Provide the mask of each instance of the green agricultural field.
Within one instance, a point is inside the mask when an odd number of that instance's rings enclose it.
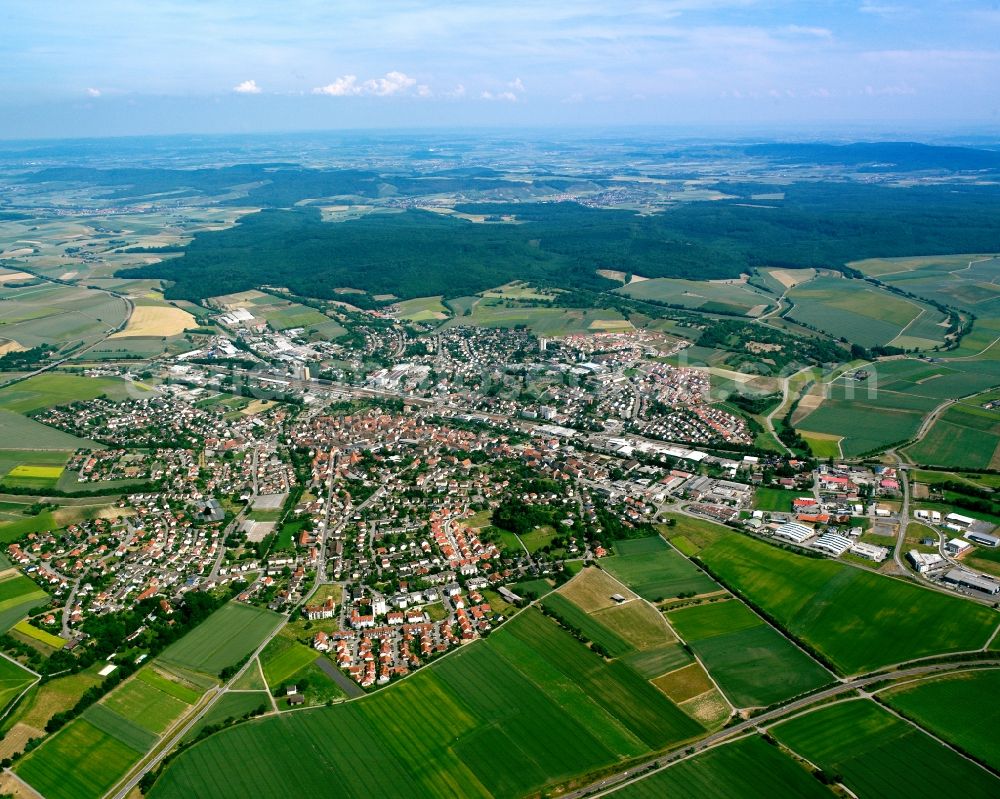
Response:
[[[421,322],[443,320],[449,316],[449,309],[440,302],[443,297],[439,296],[414,298],[397,303],[396,315],[402,319],[414,322]]]
[[[23,516],[15,520],[0,524],[0,542],[5,543],[15,542],[28,533],[46,530],[54,530],[64,526],[57,521],[53,513],[49,511],[45,511],[36,515]]]
[[[0,285],[0,297],[8,301],[0,303],[0,329],[4,338],[13,339],[27,349],[46,343],[64,351],[72,347],[78,348],[97,341],[127,318],[127,309],[123,299],[89,289],[49,284],[18,288]]]
[[[0,711],[6,710],[9,704],[16,698],[29,686],[36,680],[35,676],[13,661],[3,656],[0,660]]]
[[[553,585],[541,577],[536,579],[526,580],[519,582],[513,586],[512,590],[520,595],[532,595],[536,598],[540,598],[545,596],[553,590]]]
[[[229,691],[222,695],[212,706],[206,715],[200,719],[184,737],[185,742],[194,740],[204,727],[222,723],[229,719],[239,719],[248,713],[254,713],[262,706],[268,711],[272,710],[270,694],[264,691]]]
[[[636,652],[621,659],[644,678],[652,679],[693,662],[693,658],[680,643],[670,643],[658,647]]]
[[[803,438],[807,443],[813,456],[819,459],[833,458],[837,459],[843,456],[840,445],[841,436],[834,436],[827,434],[809,433],[803,433]]]
[[[668,514],[664,515],[668,523],[658,526],[661,533],[679,550],[689,557],[693,556],[702,549],[711,545],[723,537],[735,534],[729,528],[711,521],[682,514]]]
[[[548,610],[556,614],[567,624],[580,630],[583,636],[604,648],[611,657],[619,657],[636,650],[626,639],[603,624],[595,617],[587,613],[562,595],[557,592],[548,595],[542,604]]]
[[[640,650],[658,647],[673,640],[673,636],[664,621],[662,615],[653,607],[646,602],[635,600],[597,611],[592,614],[592,618],[598,620],[604,627],[617,633],[635,648]]]
[[[699,657],[730,701],[738,707],[766,706],[816,688],[832,681],[833,677],[821,666],[796,647],[737,600],[730,600],[685,608],[668,613],[668,620]]]
[[[203,691],[193,687],[174,675],[168,676],[151,666],[142,669],[135,675],[136,679],[188,705],[194,705],[202,695]]]
[[[611,794],[614,799],[662,799],[666,797],[697,797],[701,799],[770,799],[777,796],[823,799],[830,797],[830,791],[812,777],[806,769],[758,736],[754,735],[720,746],[656,772]]]
[[[132,392],[142,392],[136,385],[116,378],[94,378],[62,373],[49,372],[0,389],[0,408],[18,413],[25,413],[67,403],[95,398],[104,395],[112,399],[124,399]]]
[[[32,688],[7,718],[3,722],[2,728],[5,733],[18,722],[37,729],[43,729],[53,714],[71,707],[77,702],[86,690],[100,684],[103,678],[98,675],[98,670],[105,665],[102,660],[76,674],[63,675],[49,680]]]
[[[483,297],[517,300],[540,301],[551,300],[556,296],[556,292],[542,289],[538,289],[523,281],[513,281],[499,287],[482,292]]]
[[[65,640],[47,631],[35,626],[26,619],[18,623],[11,629],[20,634],[26,636],[47,646],[53,649],[60,649],[66,644]]]
[[[146,680],[132,679],[117,688],[102,701],[103,706],[152,733],[158,735],[165,731],[188,707],[187,703],[163,691]]]
[[[745,283],[714,282],[664,278],[657,278],[631,283],[614,291],[638,300],[643,300],[711,312],[754,316],[758,316],[774,306],[774,298]]]
[[[796,636],[818,650],[844,674],[854,674],[932,654],[980,648],[1000,621],[1000,617],[991,609],[898,580],[830,560],[805,557],[745,536],[730,535],[701,551],[698,557],[729,587],[740,592]]]
[[[218,797],[241,797],[251,793],[263,799],[320,792],[333,783],[344,797],[405,794],[410,797],[501,797],[532,793],[598,769],[698,734],[703,729],[627,666],[605,662],[536,611],[524,612],[484,640],[470,645],[396,685],[355,702],[262,719],[231,728],[194,745],[170,764],[150,795],[158,799],[208,793]],[[363,770],[355,766],[360,757],[369,765]]]
[[[919,325],[920,339],[929,348],[942,344],[945,328],[928,326],[927,320],[932,320],[933,326],[944,320],[944,316],[932,306],[893,294],[861,280],[852,280],[840,277],[820,277],[790,289],[787,296],[795,305],[786,315],[791,319],[820,330],[836,338],[844,338],[865,347],[888,345],[899,337],[908,335],[912,326]],[[938,330],[936,338],[921,338],[932,334]]]
[[[783,744],[829,773],[842,775],[844,784],[857,796],[909,799],[934,799],[954,795],[955,786],[961,786],[962,797],[994,797],[1000,794],[1000,780],[936,741],[930,736],[868,700],[854,700],[828,706],[773,727],[770,732]]]
[[[1000,412],[966,404],[957,404],[948,408],[935,421],[922,439],[904,451],[913,460],[919,463],[938,466],[962,467],[976,469],[998,468],[1000,464]]]
[[[35,459],[47,457],[47,450],[52,450],[58,455],[68,458],[69,453],[80,447],[103,449],[102,445],[72,435],[40,423],[18,413],[0,408],[0,455],[13,451],[19,453],[27,452],[23,447],[38,447],[32,452]],[[0,389],[1,396],[5,389]]]
[[[23,619],[30,609],[46,603],[49,596],[31,580],[21,574],[13,574],[0,580],[0,632],[5,632],[18,622]],[[1,533],[4,528],[0,528]]]
[[[943,360],[933,364],[914,359],[903,359],[879,363],[876,367],[866,367],[874,375],[863,383],[840,378],[831,384],[829,396],[815,409],[793,419],[796,427],[806,438],[812,433],[843,437],[842,448],[845,456],[853,456],[913,438],[926,415],[947,399],[956,399],[984,391],[1000,383],[1000,361],[968,360],[963,361]],[[970,400],[954,411],[956,418],[944,421],[950,434],[963,436],[965,447],[973,443],[973,435],[954,429],[954,425],[987,431],[969,456],[980,462],[985,458],[987,465],[1000,439],[991,429],[990,421],[985,417],[976,420],[969,417],[989,413],[978,407],[975,400]],[[950,455],[954,450],[944,433],[925,447],[931,453],[936,442],[942,445],[942,451]]]
[[[873,275],[883,282],[920,296],[975,313],[979,319],[1000,317],[1000,291],[997,286],[997,280],[1000,276],[1000,260],[990,255],[961,254],[893,259],[873,259],[855,263],[856,267],[867,274]]]
[[[465,326],[475,326],[495,328],[511,328],[522,325],[529,329],[537,335],[554,337],[577,333],[630,330],[632,326],[618,311],[604,309],[522,307],[507,307],[498,301],[482,300],[473,307],[471,315],[454,317],[444,323],[444,327]]]
[[[216,676],[226,667],[237,663],[256,649],[283,619],[279,614],[232,601],[217,611],[205,621],[165,650],[157,659],[168,665],[174,665]]]
[[[616,554],[621,556],[653,554],[669,550],[669,545],[659,536],[647,536],[649,537],[634,539],[623,539],[614,542],[614,549]]]
[[[135,722],[110,709],[106,703],[98,703],[87,708],[81,718],[90,724],[125,744],[136,751],[141,753],[146,751],[154,745],[158,736]]]
[[[1000,739],[985,731],[994,730],[1000,721],[1000,703],[994,701],[1000,691],[1000,669],[988,669],[948,675],[905,685],[884,691],[879,695],[892,707],[942,739],[958,747],[996,769],[1000,769]]]
[[[4,478],[12,472],[23,468],[33,466],[59,469],[60,474],[71,453],[69,450],[33,450],[0,449],[0,479]]]
[[[279,635],[271,640],[260,655],[260,660],[268,686],[272,691],[287,682],[291,677],[316,660],[320,653],[283,635]]]
[[[794,498],[802,494],[781,488],[771,488],[761,487],[756,489],[753,504],[754,508],[766,511],[791,512]]]
[[[717,590],[718,586],[707,576],[674,550],[666,549],[646,554],[626,555],[617,555],[602,559],[601,564],[604,569],[629,586],[641,596],[651,601],[658,601],[690,592],[698,594]]]
[[[102,796],[139,760],[141,753],[83,719],[78,719],[61,730],[17,764],[15,771],[19,777],[48,799],[91,799]]]

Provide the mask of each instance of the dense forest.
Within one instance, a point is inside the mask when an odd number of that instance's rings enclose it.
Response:
[[[1000,250],[1000,219],[994,214],[1000,188],[991,186],[928,186],[897,188],[858,184],[803,183],[784,187],[784,199],[763,206],[732,202],[683,203],[656,215],[637,215],[630,211],[589,208],[577,203],[484,203],[459,206],[460,210],[488,215],[492,220],[511,213],[521,224],[478,224],[419,210],[367,216],[342,223],[323,223],[318,209],[267,210],[246,216],[234,228],[197,234],[181,258],[119,272],[124,277],[164,278],[175,282],[167,297],[194,300],[265,284],[282,285],[301,295],[332,299],[337,288],[349,287],[406,298],[441,294],[448,298],[470,294],[516,279],[602,290],[616,285],[595,275],[596,269],[615,269],[648,277],[731,278],[758,266],[840,267],[854,258]]]

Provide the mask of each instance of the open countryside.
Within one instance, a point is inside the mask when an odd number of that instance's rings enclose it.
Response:
[[[42,799],[283,799],[334,795],[348,799],[924,798],[1000,797],[1000,128],[993,112],[1000,75],[992,4],[754,4],[740,2],[580,4],[299,4],[294,11],[161,1],[128,9],[96,0],[4,15],[4,125],[0,139],[0,795]]]

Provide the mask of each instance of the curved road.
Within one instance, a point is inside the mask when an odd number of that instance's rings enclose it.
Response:
[[[54,279],[23,267],[17,267],[23,271],[37,278],[56,285],[74,287],[107,294],[122,300],[125,305],[126,313],[125,318],[115,327],[105,332],[104,335],[82,349],[73,352],[65,357],[46,363],[37,369],[19,376],[5,383],[1,387],[10,386],[56,368],[79,357],[105,341],[112,335],[121,331],[126,327],[135,309],[134,302],[127,296],[113,290],[90,286],[82,286],[76,283]]]

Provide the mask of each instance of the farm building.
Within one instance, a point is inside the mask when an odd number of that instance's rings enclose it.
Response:
[[[966,516],[955,513],[949,513],[945,518],[946,521],[952,524],[957,525],[963,528],[967,528],[973,525],[976,520]]]
[[[805,525],[794,522],[787,522],[777,527],[774,534],[777,537],[784,538],[795,543],[801,543],[814,536],[814,530]]]
[[[951,570],[944,575],[945,581],[958,586],[975,590],[992,595],[1000,593],[1000,583],[994,580],[957,568]]]

